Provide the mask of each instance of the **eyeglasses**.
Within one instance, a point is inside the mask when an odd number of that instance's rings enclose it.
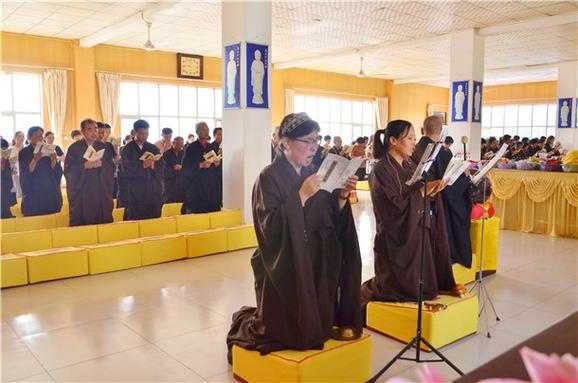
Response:
[[[308,146],[313,147],[317,145],[317,140],[313,139],[308,140],[304,139],[298,139],[298,138],[294,140],[305,144]]]

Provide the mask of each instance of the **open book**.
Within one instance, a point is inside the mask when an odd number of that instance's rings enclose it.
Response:
[[[447,126],[444,126],[440,134],[440,138],[436,145],[435,146],[431,155],[430,154],[430,159],[435,159],[439,153],[443,145],[443,143],[447,135],[448,131],[448,130]],[[434,161],[432,160],[425,164],[425,165],[423,169],[423,172],[428,172],[432,165]]]
[[[10,159],[11,155],[12,157],[12,153],[13,149],[11,148],[1,149],[1,158],[4,159]]]
[[[487,174],[503,156],[506,153],[508,146],[507,144],[503,144],[497,153],[480,169],[472,179],[472,184],[477,185],[485,174]]]
[[[154,155],[153,153],[146,151],[139,159],[143,161],[152,159],[155,161],[157,161],[161,159],[162,158],[162,154],[160,154]]]
[[[348,178],[353,176],[361,165],[363,161],[363,157],[355,158],[349,160],[346,158],[330,153],[325,158],[318,171],[317,174],[321,176],[322,180],[320,185],[320,189],[325,190],[331,193],[336,189],[343,188],[346,183]]]
[[[91,162],[95,161],[102,160],[103,157],[105,152],[105,149],[100,149],[102,150],[97,151],[90,145],[85,152],[83,156],[84,159]]]
[[[221,160],[222,158],[222,156],[221,155],[217,155],[215,151],[213,150],[211,150],[203,155],[205,161],[210,163],[214,163]]]
[[[468,168],[469,162],[464,160],[459,157],[453,157],[448,165],[442,178],[442,180],[447,182],[448,185],[453,185],[462,173]]]
[[[43,157],[48,157],[55,153],[56,145],[49,144],[38,142],[40,143],[37,143],[34,149],[34,155],[35,155],[40,152],[41,152]]]
[[[435,159],[436,152],[434,152],[434,144],[430,143],[426,148],[423,153],[419,163],[416,168],[411,178],[405,182],[408,187],[421,180],[424,172],[428,169],[431,164]]]

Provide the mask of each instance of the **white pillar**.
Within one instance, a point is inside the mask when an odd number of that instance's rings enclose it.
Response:
[[[483,83],[484,73],[484,38],[478,34],[477,30],[473,29],[469,29],[453,33],[451,37],[450,78],[450,109],[448,114],[449,128],[449,133],[454,139],[457,145],[461,145],[460,141],[463,136],[467,136],[469,141],[468,147],[468,151],[472,160],[480,160],[481,122],[472,122],[473,114],[474,92],[474,81]],[[468,87],[468,96],[465,100],[465,110],[467,110],[467,120],[460,122],[452,121],[452,115],[455,107],[452,89],[452,84],[456,81],[467,81]],[[481,115],[481,101],[479,114]]]
[[[223,46],[241,42],[241,63],[240,68],[241,109],[223,109],[223,190],[224,208],[230,208],[241,209],[245,223],[252,223],[251,195],[254,182],[261,171],[270,161],[270,130],[271,120],[270,99],[271,67],[270,63],[271,51],[271,3],[266,1],[258,2],[225,0],[222,4],[222,42]],[[266,75],[268,79],[269,109],[246,108],[247,101],[245,95],[247,59],[245,52],[245,42],[261,44],[269,46],[269,53],[266,58],[268,62]],[[223,70],[223,86],[226,86],[224,78],[225,70]],[[225,63],[227,58],[223,57]]]
[[[577,125],[576,104],[578,101],[578,61],[560,62],[558,69],[557,95],[558,99],[557,101],[558,105],[557,111],[558,115],[557,120],[556,138],[560,141],[564,149],[578,149],[578,132]],[[572,108],[570,112],[570,128],[561,128],[557,125],[560,118],[560,104],[558,100],[568,98],[572,99]]]

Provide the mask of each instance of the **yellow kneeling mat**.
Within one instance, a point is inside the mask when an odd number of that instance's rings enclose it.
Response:
[[[142,266],[141,256],[142,248],[140,240],[128,240],[117,242],[86,246],[82,247],[87,250],[90,274],[95,274],[120,270]]]
[[[187,247],[186,238],[180,234],[175,234],[171,235],[159,236],[141,240],[142,250],[142,266],[172,261],[185,258],[187,257]]]
[[[254,226],[252,225],[245,225],[242,226],[231,228],[226,229],[227,233],[227,250],[230,251],[241,249],[254,247],[258,246]]]
[[[175,217],[177,226],[177,232],[179,233],[192,232],[197,231],[206,230],[210,228],[210,214],[192,214],[178,215]]]
[[[177,233],[176,226],[176,221],[174,217],[162,217],[160,218],[147,219],[138,221],[139,224],[140,234],[141,237],[148,237],[164,235],[168,235]]]
[[[482,233],[482,219],[473,221],[472,220],[470,229],[472,252],[476,253],[480,259],[483,257],[483,270],[497,271],[499,258],[500,225],[500,217],[493,217],[485,220],[484,229],[484,250],[482,255],[481,231]]]
[[[48,214],[50,215],[45,215],[26,217],[20,217],[2,220],[2,229],[3,233],[14,232],[19,232],[37,230],[51,229],[56,227],[56,214]]]
[[[478,300],[477,295],[471,295],[461,298],[444,295],[440,295],[437,299],[428,303],[443,304],[444,308],[438,311],[429,311],[424,305],[422,321],[422,330],[423,337],[436,348],[440,348],[469,335],[477,332],[478,326]],[[367,305],[367,327],[375,331],[404,342],[411,340],[416,335],[417,315],[417,303],[409,303],[379,302],[373,301]],[[426,346],[422,345],[423,350],[429,350]]]
[[[140,237],[140,232],[139,223],[136,221],[124,221],[122,222],[118,222],[106,224],[102,224],[97,226],[98,238],[98,243],[105,243],[135,239]]]
[[[21,255],[9,254],[0,256],[0,264],[1,272],[0,287],[4,288],[8,287],[24,285],[28,284],[27,258]]]
[[[163,203],[161,216],[164,217],[168,217],[177,216],[181,214],[182,203],[166,203],[168,204],[164,204]]]
[[[227,227],[238,226],[243,224],[242,219],[241,210],[223,210],[218,212],[210,213],[210,228],[220,228]]]
[[[124,212],[125,208],[116,208],[114,209],[113,210],[113,222],[120,222],[124,220]]]
[[[89,225],[85,226],[78,226],[52,229],[52,244],[53,248],[68,247],[97,244],[98,242],[98,238],[97,225]]]
[[[86,249],[71,247],[65,248],[51,249],[32,252],[28,252],[20,254],[27,257],[29,281],[31,283],[79,276],[88,274],[88,258]]]
[[[233,374],[239,380],[250,383],[257,382],[365,382],[370,378],[371,370],[372,340],[370,336],[364,335],[360,339],[349,342],[344,342],[329,340],[325,343],[323,350],[308,350],[304,351],[288,350],[278,351],[262,356],[256,351],[249,351],[237,346],[233,346]]]
[[[10,233],[3,233],[1,237],[1,248],[2,254],[27,252],[48,249],[52,248],[52,236],[50,230],[32,230],[34,231],[29,231]]]
[[[367,180],[363,181],[358,181],[357,184],[356,189],[362,191],[369,191],[369,184]]]
[[[188,258],[190,258],[213,254],[222,253],[227,251],[227,234],[225,229],[217,229],[186,234]]]

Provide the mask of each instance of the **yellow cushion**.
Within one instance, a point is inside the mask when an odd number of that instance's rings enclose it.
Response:
[[[22,253],[21,255],[26,256],[27,260],[29,277],[29,282],[32,283],[57,279],[79,276],[88,274],[88,265],[87,250],[82,248],[66,247],[67,248],[51,249],[33,252]]]
[[[424,309],[422,321],[424,338],[436,348],[442,347],[464,337],[477,332],[478,324],[478,300],[477,295],[469,295],[464,298],[460,298],[444,295],[440,295],[436,300],[429,302],[442,304],[446,306],[443,310],[434,312]],[[417,319],[417,303],[370,302],[367,307],[367,327],[396,339],[407,342],[415,336]],[[422,349],[428,350],[423,344]]]
[[[17,222],[18,218],[11,218],[7,219],[1,219],[0,222],[1,223],[0,228],[1,233],[10,233],[17,232]]]
[[[162,211],[161,215],[162,217],[166,217],[177,216],[181,214],[181,211],[182,203],[167,203],[162,206]]]
[[[61,212],[55,214],[56,223],[56,227],[68,227],[70,222],[69,213],[68,209],[63,208]]]
[[[210,213],[210,228],[216,228],[229,227],[241,225],[243,224],[242,219],[241,210],[224,210],[218,212]]]
[[[177,225],[177,232],[181,233],[198,231],[202,230],[206,230],[210,228],[210,214],[187,214],[183,215],[179,215],[175,216],[176,221]]]
[[[121,241],[113,243],[107,243],[82,247],[88,250],[89,274],[95,274],[120,270],[137,267],[141,266],[141,244],[139,240],[130,240],[126,241]]]
[[[262,356],[256,351],[249,351],[237,346],[233,346],[233,374],[238,380],[250,383],[257,382],[365,382],[370,378],[371,366],[372,342],[370,336],[365,335],[359,339],[349,342],[342,342],[330,340],[325,343],[323,350],[311,350],[303,351],[287,350],[275,352]]]
[[[481,238],[482,220],[472,221],[470,231],[471,238],[472,252],[476,253],[481,259],[483,256],[483,270],[497,271],[499,258],[500,223],[500,217],[493,217],[485,220],[484,241],[484,251],[482,255],[481,251],[482,249]]]
[[[87,245],[98,244],[98,238],[97,225],[88,225],[86,226],[81,226],[58,228],[52,230],[52,244],[53,248],[67,247]]]
[[[226,229],[227,233],[227,250],[230,251],[247,248],[256,247],[258,246],[255,231],[253,225],[245,225]]]
[[[369,191],[369,185],[368,181],[364,180],[366,181],[358,181],[357,184],[356,189],[358,190],[365,191]]]
[[[3,227],[3,232],[17,232],[37,230],[51,229],[56,227],[56,214],[45,215],[28,217],[20,217],[11,219],[6,221],[12,221],[7,225]]]
[[[187,249],[186,238],[182,235],[176,234],[143,239],[141,242],[142,248],[142,266],[172,261],[185,258],[187,257]]]
[[[226,252],[227,250],[227,237],[225,229],[216,229],[212,230],[186,234],[188,258]]]
[[[467,268],[457,263],[453,263],[452,267],[454,278],[456,283],[459,284],[465,285],[474,281],[476,277],[476,274],[478,270],[479,266],[476,254],[472,254],[472,263],[471,268]]]
[[[33,230],[35,231],[30,231],[10,233],[3,233],[1,237],[1,248],[2,254],[15,253],[48,249],[52,247],[52,239],[50,230]]]
[[[160,217],[162,218],[147,219],[138,221],[140,230],[140,237],[147,237],[165,235],[173,234],[177,233],[176,226],[176,221],[174,217]]]
[[[21,255],[9,254],[0,256],[0,264],[1,272],[0,287],[4,288],[7,287],[24,285],[28,284],[28,275],[26,257]]]
[[[118,222],[107,224],[102,224],[97,226],[98,238],[98,243],[104,243],[134,239],[139,238],[140,234],[139,223],[136,221],[124,221],[122,222]]]
[[[115,222],[119,222],[123,221],[124,217],[124,208],[117,208],[113,209],[113,221]]]

